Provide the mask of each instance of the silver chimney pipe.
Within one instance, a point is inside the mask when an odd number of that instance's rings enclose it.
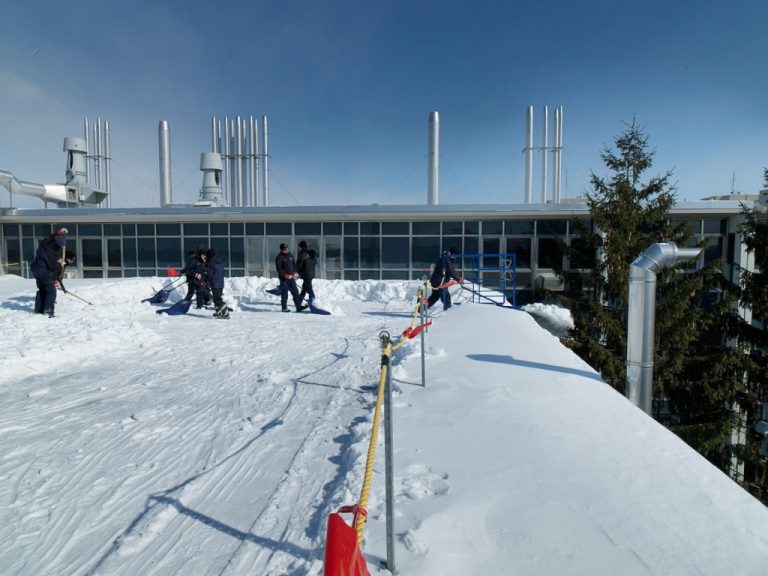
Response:
[[[262,118],[262,153],[263,157],[262,166],[262,183],[263,201],[262,205],[265,207],[269,206],[269,185],[268,164],[269,160],[268,145],[268,132],[267,117],[265,114]]]
[[[164,120],[159,122],[159,159],[160,181],[160,206],[162,207],[172,203],[171,166],[171,155],[169,125],[167,121]]]
[[[236,205],[241,207],[245,205],[244,200],[244,189],[243,166],[243,124],[240,115],[236,117],[235,144],[235,152],[236,156],[235,163],[237,175],[237,203]]]
[[[700,254],[702,248],[679,248],[673,243],[657,243],[652,245],[631,263],[629,273],[628,325],[627,329],[626,396],[634,404],[651,416],[652,405],[656,295],[656,274],[661,270],[695,258]]]
[[[563,107],[559,106],[555,111],[554,143],[553,166],[553,199],[555,203],[560,203],[561,195],[561,164],[562,142],[562,131]]]
[[[97,189],[101,189],[100,158],[99,138],[100,124],[98,117],[97,121],[92,124],[93,131],[93,151],[94,173],[94,179],[93,184]]]
[[[439,205],[439,114],[436,110],[429,114],[428,143],[428,168],[427,191],[427,201],[428,205]]]
[[[533,138],[533,106],[528,106],[526,113],[526,126],[524,154],[525,170],[525,202],[529,205],[532,201],[532,184],[533,162],[533,153],[534,149]]]
[[[91,147],[89,143],[89,124],[87,116],[84,120],[84,136],[86,152],[86,180],[90,182],[91,175],[92,173],[89,165],[91,161]]]
[[[110,138],[109,123],[105,119],[104,126],[104,160],[105,186],[103,191],[107,193],[106,202],[106,207],[111,208],[111,166],[110,143]]]
[[[211,122],[211,139],[212,137],[211,151],[214,153],[219,153],[218,144],[217,123],[216,118],[217,117],[213,116]]]
[[[248,186],[249,190],[248,203],[249,206],[258,206],[257,176],[257,168],[258,166],[256,157],[257,151],[257,146],[256,142],[257,134],[255,120],[253,116],[249,116],[249,148],[248,152],[249,166],[249,177]]]
[[[544,105],[543,116],[543,133],[542,156],[542,174],[541,197],[542,204],[545,204],[547,200],[547,164],[548,142],[548,107]]]

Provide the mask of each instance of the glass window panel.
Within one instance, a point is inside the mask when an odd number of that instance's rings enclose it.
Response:
[[[723,258],[723,237],[710,237],[706,239],[706,244],[704,250],[704,265],[708,265]]]
[[[38,239],[27,237],[22,238],[22,252],[24,259],[28,261],[30,264],[34,261],[39,241]]]
[[[27,237],[36,237],[35,233],[34,232],[34,226],[30,224],[22,224],[21,226],[21,230],[22,236]],[[45,235],[41,235],[41,238],[47,235],[46,233]]]
[[[360,222],[360,235],[380,235],[380,222]]]
[[[229,241],[227,238],[217,237],[212,237],[210,243],[210,249],[213,249],[216,254],[221,260],[226,269],[229,267]]]
[[[100,268],[103,266],[102,257],[102,243],[101,239],[81,239],[81,252],[78,257],[83,267],[96,267]]]
[[[123,274],[122,270],[108,270],[107,273],[107,277],[110,278],[119,278],[123,277]]]
[[[21,253],[19,240],[16,238],[12,239],[6,238],[6,253],[9,265],[19,266],[21,262]]]
[[[244,239],[240,237],[235,238],[231,238],[229,248],[230,266],[233,268],[245,268],[245,250]]]
[[[413,237],[412,242],[411,251],[412,267],[420,272],[426,271],[436,260],[440,253],[440,238],[436,237]]]
[[[479,221],[465,221],[464,224],[464,235],[475,235],[479,234]]]
[[[344,268],[359,268],[359,237],[345,237],[343,240],[343,248]]]
[[[380,275],[378,270],[360,270],[360,280],[376,280],[380,279]]]
[[[102,228],[101,224],[80,224],[79,227],[79,236],[102,236]]]
[[[381,252],[380,237],[364,236],[360,238],[360,258],[361,262],[360,267],[370,269],[376,269],[380,268],[380,258]]]
[[[155,261],[155,245],[154,238],[138,238],[137,240],[138,260],[140,268],[152,268],[154,275],[154,270],[156,266]]]
[[[138,266],[137,254],[136,247],[136,241],[133,237],[129,239],[123,239],[123,265],[127,268],[134,268]]]
[[[156,236],[181,236],[181,224],[175,223],[160,223],[156,225]]]
[[[406,270],[383,270],[382,273],[381,279],[386,280],[409,280],[409,272]]]
[[[157,238],[157,258],[158,266],[163,267],[172,266],[176,267],[179,266],[183,267],[185,260],[182,253],[181,246],[181,238]]]
[[[134,224],[123,224],[121,225],[122,231],[122,235],[127,237],[131,236],[131,237],[136,235],[136,225]]]
[[[109,238],[111,239],[107,239],[107,259],[109,267],[122,267],[121,244],[121,240],[119,239]]]
[[[440,234],[440,222],[413,222],[412,227],[414,235],[430,235],[432,236]]]
[[[595,258],[594,251],[588,241],[579,237],[571,238],[570,249],[570,263],[569,265],[570,269],[589,269],[595,264]]]
[[[85,278],[102,278],[103,276],[103,271],[99,270],[83,270],[82,274],[84,279]]]
[[[503,221],[499,220],[497,221],[482,221],[482,231],[483,235],[502,235],[502,227]]]
[[[245,224],[241,222],[236,223],[229,223],[230,231],[230,236],[244,236]]]
[[[530,268],[531,239],[527,238],[508,238],[506,242],[506,253],[514,253],[516,256],[516,264],[517,268]]]
[[[128,278],[129,277],[137,277],[138,275],[138,271],[134,268],[124,268],[123,271],[124,277]]]
[[[264,223],[246,223],[246,235],[251,236],[263,236],[264,232]]]
[[[229,227],[227,223],[210,223],[210,236],[227,236],[229,233]]]
[[[566,220],[539,220],[537,223],[537,235],[562,235],[566,234],[567,222]]]
[[[341,238],[333,238],[325,237],[325,267],[327,271],[341,269]],[[326,273],[326,278],[330,277],[327,272]]]
[[[482,266],[499,266],[499,257],[497,256],[500,252],[500,238],[483,238],[483,252],[486,256],[483,257]]]
[[[381,224],[382,228],[382,235],[408,235],[410,232],[410,227],[408,222],[384,222]]]
[[[184,236],[202,236],[207,237],[209,234],[208,223],[185,223],[184,226]]]
[[[343,229],[344,235],[359,235],[359,222],[344,222]]]
[[[154,236],[154,224],[137,224],[137,236]]]
[[[5,237],[19,237],[19,226],[15,224],[7,224],[3,226],[3,233]]]
[[[321,226],[320,222],[297,222],[294,226],[296,236],[317,236],[321,235]]]
[[[154,268],[149,269],[145,268],[144,269],[140,269],[138,272],[138,276],[143,277],[149,277],[156,276],[156,269]]]
[[[725,234],[727,230],[727,220],[719,218],[704,218],[703,221],[703,234]]]
[[[463,222],[459,221],[451,221],[447,222],[442,222],[442,234],[447,235],[461,235],[463,232]]]
[[[507,220],[505,223],[505,233],[508,235],[534,235],[534,220]]]
[[[557,239],[551,238],[541,238],[538,242],[538,268],[551,268],[555,265],[562,266],[562,251],[558,243]]]
[[[104,236],[121,236],[121,224],[103,224]]]
[[[292,236],[292,223],[266,223],[266,234],[272,236],[281,236],[288,237]],[[279,249],[279,242],[278,244],[278,251]]]
[[[405,268],[409,268],[408,253],[409,255],[409,238],[405,237],[385,237],[381,239],[381,267],[386,269]]]
[[[33,227],[34,232],[34,236],[38,238],[43,238],[48,236],[52,232],[50,224],[34,224]]]
[[[247,268],[248,274],[264,275],[266,269],[264,253],[264,238],[260,236],[254,237],[248,236],[246,240]]]
[[[327,222],[323,224],[323,235],[342,235],[342,226],[341,222]]]
[[[343,273],[345,281],[346,280],[359,280],[360,278],[360,274],[359,270],[351,270],[345,269]]]

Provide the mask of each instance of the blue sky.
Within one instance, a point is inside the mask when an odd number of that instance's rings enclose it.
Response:
[[[201,184],[200,153],[210,150],[210,116],[268,116],[270,129],[271,205],[420,204],[426,201],[428,113],[439,111],[441,124],[440,203],[521,203],[524,199],[523,145],[526,106],[535,106],[537,145],[542,107],[564,106],[563,197],[580,196],[589,186],[590,173],[607,174],[599,154],[636,117],[657,153],[648,177],[672,170],[680,201],[731,192],[754,193],[761,188],[763,168],[768,165],[768,71],[764,24],[768,19],[768,4],[762,1],[633,2],[606,1],[527,3],[473,0],[423,1],[286,1],[170,2],[161,0],[124,2],[82,0],[74,3],[32,0],[4,6],[0,51],[0,167],[31,183],[56,183],[64,179],[63,137],[82,135],[83,117],[108,119],[111,128],[113,206],[157,206],[159,201],[158,122],[166,119],[171,127],[173,201],[194,202]],[[15,206],[39,207],[39,200],[15,197]],[[0,206],[8,206],[8,192],[0,188]]]

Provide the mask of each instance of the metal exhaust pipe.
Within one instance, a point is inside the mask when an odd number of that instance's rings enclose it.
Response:
[[[679,248],[673,243],[657,243],[652,245],[631,263],[629,273],[628,324],[627,330],[626,395],[629,400],[648,414],[652,415],[653,370],[654,366],[654,340],[656,297],[656,278],[659,271],[696,258],[701,253],[701,248]]]

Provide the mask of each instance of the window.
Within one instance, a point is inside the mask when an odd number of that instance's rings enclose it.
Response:
[[[407,269],[409,266],[408,255],[409,239],[406,237],[384,237],[381,241],[381,267],[385,269]]]

